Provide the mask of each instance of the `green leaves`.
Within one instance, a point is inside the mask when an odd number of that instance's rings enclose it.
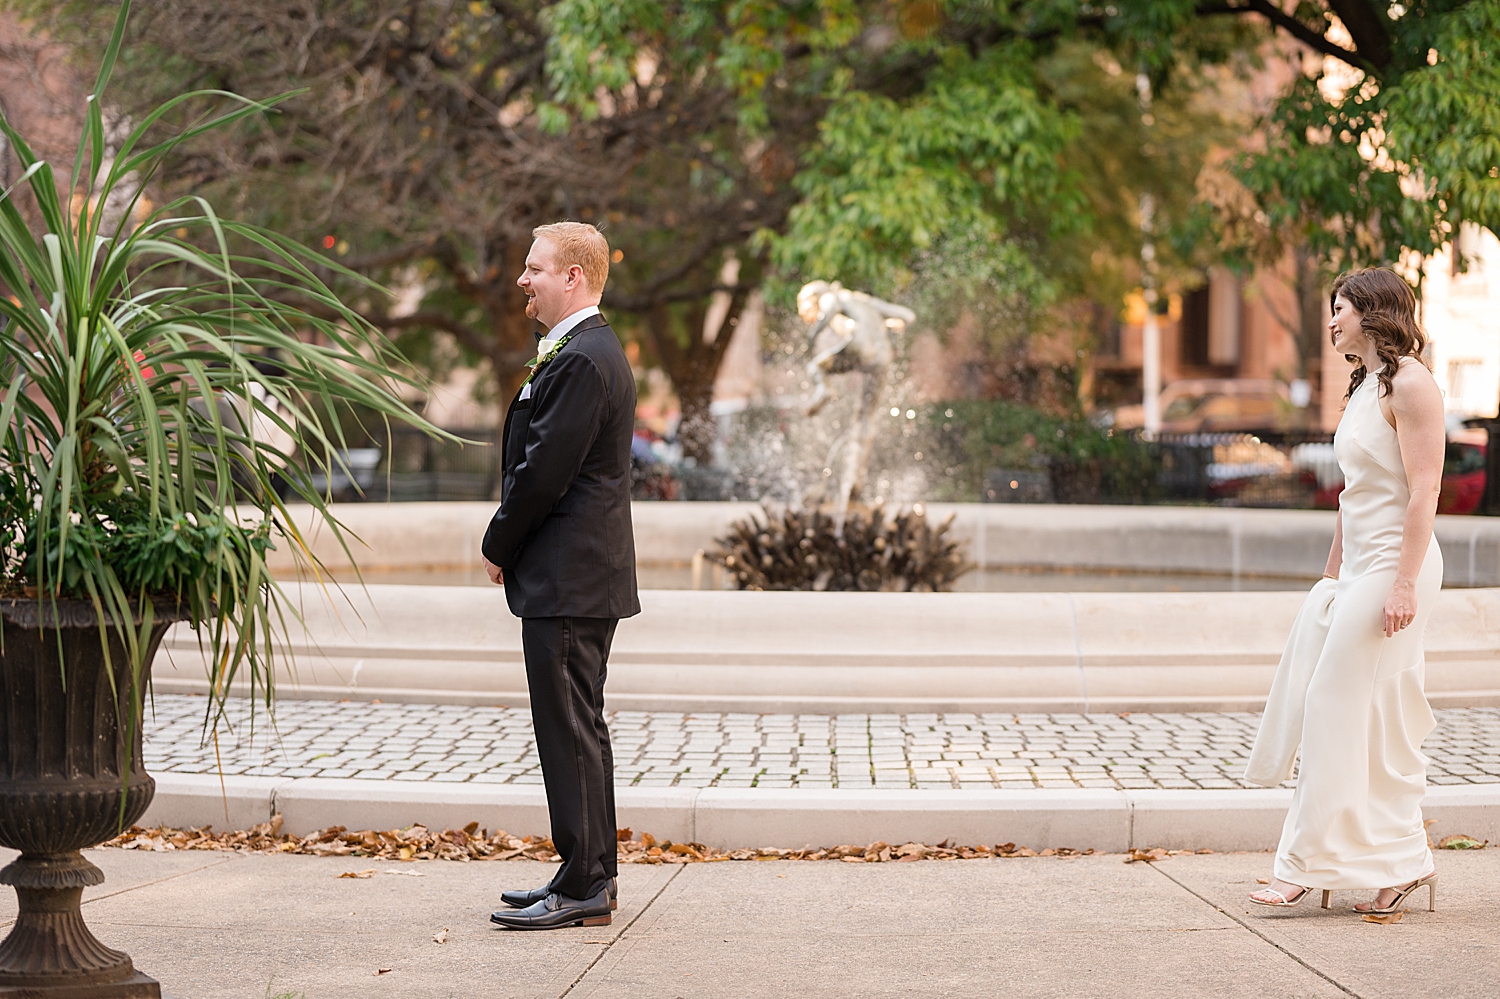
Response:
[[[1388,117],[1387,143],[1391,156],[1413,171],[1414,186],[1431,199],[1441,200],[1463,219],[1500,232],[1500,1],[1476,0],[1445,16],[1427,57],[1432,64],[1407,73],[1388,89],[1384,108]]]
[[[934,76],[922,92],[905,103],[857,90],[837,101],[822,121],[819,144],[808,153],[796,184],[804,199],[791,213],[787,234],[774,242],[778,262],[785,268],[853,283],[890,284],[901,269],[945,235],[965,234],[999,244],[1017,221],[1036,217],[1043,231],[1064,232],[1076,223],[1079,198],[1060,157],[1078,128],[1075,119],[1044,101],[1010,70],[1005,54],[993,53],[984,60],[963,60]]]
[[[1406,253],[1428,256],[1449,241],[1460,220],[1495,228],[1500,222],[1500,1],[1476,0],[1463,4],[1440,4],[1390,21],[1393,54],[1375,76],[1355,73],[1346,89],[1324,73],[1313,79],[1299,76],[1268,118],[1268,149],[1244,158],[1239,175],[1258,200],[1271,230],[1308,243],[1331,269],[1400,262]]]

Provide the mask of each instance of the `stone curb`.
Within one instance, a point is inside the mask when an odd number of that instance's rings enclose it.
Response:
[[[1120,853],[1133,848],[1263,850],[1275,847],[1292,793],[1286,789],[1240,790],[880,790],[628,787],[616,789],[619,825],[676,841],[700,842],[716,848],[829,846],[843,843],[900,842],[1014,843],[1038,850],[1052,846]],[[421,822],[431,828],[460,827],[470,822],[523,835],[548,833],[546,796],[541,786],[410,783],[322,778],[270,778],[165,773],[157,775],[157,795],[140,824],[244,829],[281,812],[285,831],[300,835],[333,825],[390,830]],[[1423,807],[1434,839],[1459,832],[1500,843],[1500,785],[1430,786]]]

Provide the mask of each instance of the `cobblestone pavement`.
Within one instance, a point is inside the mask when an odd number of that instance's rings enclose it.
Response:
[[[780,715],[621,712],[610,719],[618,783],[623,786],[913,788],[1235,788],[1252,786],[1240,778],[1260,717],[1253,713],[1137,714],[1036,714]],[[201,739],[206,698],[186,695],[158,695],[146,729],[146,763],[157,772],[213,773],[221,762],[224,774],[412,781],[539,784],[542,780],[527,709],[292,700],[279,701],[274,732],[260,706],[251,738],[250,702],[235,699],[228,712],[233,729],[204,744]],[[1438,727],[1424,744],[1431,784],[1500,783],[1500,707],[1440,710]]]

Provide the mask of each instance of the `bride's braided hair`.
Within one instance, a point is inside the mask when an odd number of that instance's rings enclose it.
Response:
[[[1360,314],[1362,332],[1370,339],[1383,366],[1378,375],[1382,396],[1390,394],[1401,357],[1412,356],[1420,360],[1428,339],[1417,322],[1415,314],[1416,299],[1408,283],[1392,271],[1382,268],[1370,268],[1344,274],[1335,281],[1330,294],[1330,308],[1338,295],[1342,295]],[[1354,365],[1345,399],[1349,399],[1366,377],[1367,371],[1362,358],[1357,355],[1344,355]]]

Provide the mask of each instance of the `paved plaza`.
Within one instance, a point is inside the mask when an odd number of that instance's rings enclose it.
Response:
[[[618,785],[646,787],[885,788],[1001,788],[1229,789],[1252,786],[1240,778],[1260,720],[1257,713],[1014,715],[1010,714],[778,715],[617,712],[610,717]],[[233,729],[204,744],[201,737],[206,698],[187,695],[157,695],[146,729],[146,764],[151,771],[268,776],[524,785],[542,783],[528,709],[494,707],[289,700],[278,701],[274,730],[261,704],[252,718],[250,701],[234,699],[228,714]],[[1500,784],[1500,707],[1438,710],[1438,727],[1425,743],[1431,784]]]

